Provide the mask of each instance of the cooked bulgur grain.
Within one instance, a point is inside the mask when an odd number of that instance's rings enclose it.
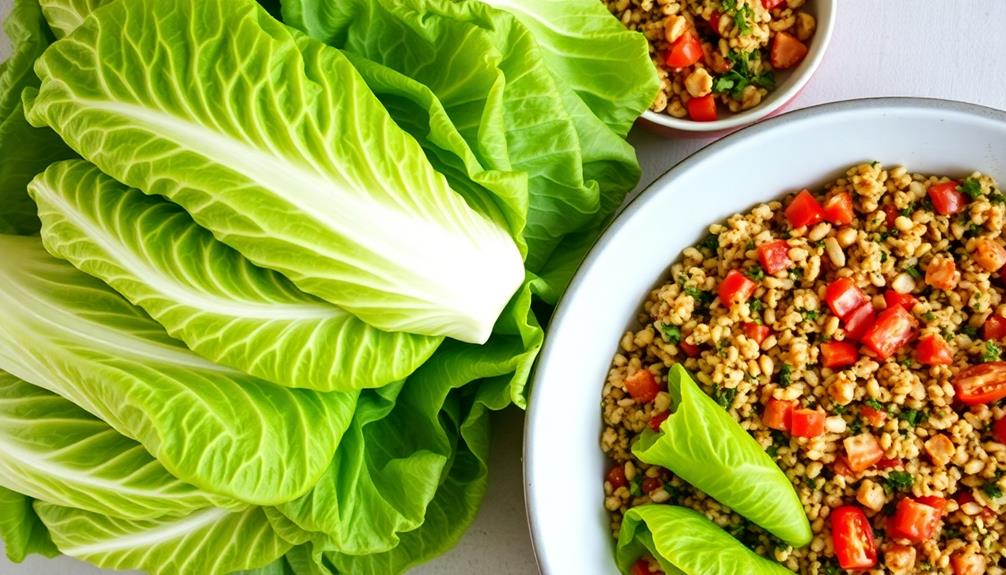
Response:
[[[1000,574],[1006,572],[1005,520],[1006,503],[1006,363],[1000,362],[1006,330],[1002,238],[1006,199],[992,178],[977,172],[959,180],[908,173],[903,167],[885,169],[877,162],[856,166],[816,194],[802,194],[768,202],[709,227],[709,234],[671,265],[668,281],[653,290],[643,304],[638,329],[625,333],[603,388],[602,412],[605,425],[600,444],[614,466],[603,484],[613,531],[617,534],[624,511],[649,502],[682,505],[698,510],[757,552],[805,575],[841,573],[829,514],[841,506],[857,506],[867,517],[875,534],[877,559],[869,574],[910,573]],[[673,405],[663,388],[668,368],[678,362],[765,448],[791,480],[801,498],[815,536],[810,546],[793,550],[664,469],[642,463],[631,454],[631,443],[648,427],[656,429]],[[820,431],[797,430],[795,420],[772,420],[765,410],[774,401],[824,419]],[[903,524],[909,512],[921,510],[940,518],[932,533],[910,533]],[[653,399],[645,402],[627,390],[626,381],[644,377],[655,381]],[[673,0],[646,8],[676,14],[682,7]],[[723,288],[729,275],[737,289]]]
[[[758,105],[775,86],[775,71],[795,67],[807,52],[806,44],[816,32],[815,17],[803,10],[804,0],[608,0],[604,0],[609,10],[628,28],[642,32],[649,41],[651,57],[661,80],[661,90],[650,109],[676,117],[703,120],[715,119],[717,104],[733,112],[749,109]]]

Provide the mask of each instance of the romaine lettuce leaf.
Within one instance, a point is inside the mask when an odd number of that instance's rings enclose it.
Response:
[[[800,499],[790,481],[756,441],[724,410],[699,388],[680,364],[676,364],[667,372],[668,389],[673,399],[673,413],[661,424],[659,432],[646,429],[632,448],[633,454],[645,463],[663,466],[729,508],[764,528],[790,545],[800,547],[812,541],[812,531]]]
[[[113,0],[37,0],[41,7],[42,12],[49,27],[56,38],[62,38],[73,32],[91,12]]]
[[[236,501],[202,492],[174,477],[138,443],[121,435],[103,422],[62,397],[24,382],[0,371],[0,485],[43,501],[129,519],[147,519],[170,515],[184,515],[201,508],[212,506],[241,507]]]
[[[397,391],[394,387],[365,391],[360,406],[328,473],[308,496],[277,509],[292,520],[273,523],[279,533],[295,544],[311,542],[310,549],[317,562],[324,560],[340,572],[385,574],[398,572],[440,553],[455,543],[473,519],[486,489],[489,431],[488,410],[498,410],[511,403],[514,380],[523,380],[541,340],[522,340],[516,320],[511,319],[512,325],[498,325],[501,330],[483,347],[449,341]],[[530,290],[526,288],[516,302],[530,302]],[[531,337],[540,336],[540,330],[528,332]],[[514,336],[501,333],[513,329]]]
[[[52,557],[59,554],[46,529],[34,511],[31,498],[0,486],[0,536],[3,540],[7,558],[16,563],[21,563],[29,554],[40,554],[47,557]]]
[[[36,0],[16,0],[4,26],[12,45],[12,53],[0,72],[0,233],[29,234],[37,232],[39,225],[34,206],[25,190],[28,182],[51,162],[69,158],[75,155],[51,129],[31,127],[25,119],[21,102],[22,89],[39,86],[39,81],[32,69],[33,63],[49,45],[52,39]]]
[[[339,553],[325,553],[324,562],[333,573],[348,573],[363,575],[385,575],[404,572],[414,566],[441,554],[457,544],[474,519],[488,486],[488,465],[490,430],[488,411],[501,409],[509,402],[504,391],[509,385],[508,378],[504,375],[483,380],[475,397],[464,399],[461,413],[453,416],[460,436],[452,464],[429,506],[423,524],[415,530],[401,534],[399,544],[389,551],[362,556]],[[480,373],[489,374],[501,371],[488,367],[496,362],[489,361]],[[468,390],[456,390],[456,394],[467,395]],[[493,392],[494,387],[501,388],[499,392]]]
[[[629,30],[611,14],[604,4],[595,0],[481,0],[489,5],[512,14],[531,31],[549,68],[560,81],[572,87],[586,105],[618,135],[624,137],[638,117],[652,105],[660,86],[655,67],[650,60],[648,42],[642,34]]]
[[[433,353],[441,338],[380,331],[338,307],[303,293],[277,272],[257,267],[193,221],[182,208],[159,197],[150,196],[115,181],[87,162],[77,160],[54,164],[29,184],[29,192],[39,207],[43,243],[50,252],[103,281],[150,314],[172,335],[206,358],[281,385],[328,391],[378,387],[407,377]]]
[[[556,80],[543,60],[531,34],[513,16],[472,0],[409,0],[392,3],[376,3],[365,0],[348,0],[334,3],[321,0],[294,0],[283,3],[285,21],[332,45],[388,67],[427,86],[438,99],[455,127],[487,169],[527,172],[530,197],[525,236],[528,245],[527,270],[538,272],[564,236],[607,219],[611,212],[602,213],[606,194],[621,199],[640,177],[633,149],[594,115],[571,88]]]
[[[280,387],[207,361],[169,337],[158,324],[102,283],[46,253],[39,238],[0,236],[0,336],[0,368],[16,377],[60,395],[107,422],[114,430],[141,443],[172,475],[199,488],[250,503],[268,505],[289,501],[306,493],[325,471],[355,407],[356,393],[324,393]]]
[[[709,519],[693,510],[677,506],[652,504],[630,508],[624,515],[617,543],[616,560],[622,573],[629,574],[633,563],[646,552],[656,559],[666,575],[720,575],[726,573],[741,573],[745,575],[792,575],[791,571],[776,563],[762,557],[745,547]]]
[[[291,545],[272,530],[262,508],[254,507],[236,511],[207,508],[182,517],[135,521],[116,519],[75,509],[36,502],[35,509],[51,535],[53,541],[63,554],[85,560],[105,569],[140,569],[152,575],[174,574],[226,575],[235,571],[263,567],[275,561],[290,549]]]
[[[53,127],[68,144],[110,176],[146,193],[164,196],[186,209],[194,220],[257,264],[283,273],[301,289],[334,303],[380,329],[444,336],[481,344],[524,275],[521,255],[501,214],[474,211],[430,164],[419,145],[395,124],[343,54],[281,25],[251,0],[226,2],[135,0],[109,3],[92,13],[74,32],[45,52],[34,67],[42,79],[41,89],[25,93],[29,122]],[[172,43],[144,30],[189,30],[196,25],[201,33]]]

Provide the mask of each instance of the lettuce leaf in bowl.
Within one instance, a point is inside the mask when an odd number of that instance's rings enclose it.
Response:
[[[617,542],[616,559],[619,569],[624,573],[629,574],[633,564],[643,555],[648,553],[656,559],[666,575],[721,575],[727,573],[737,573],[747,575],[792,575],[792,572],[777,563],[764,558],[744,546],[714,523],[694,510],[677,506],[650,504],[631,508],[624,515]]]
[[[667,378],[669,391],[673,399],[674,412],[661,424],[659,432],[647,429],[633,446],[632,453],[645,463],[663,466],[697,488],[794,547],[802,547],[812,540],[811,528],[799,497],[789,479],[751,436],[711,398],[702,391],[679,363],[669,369]]]

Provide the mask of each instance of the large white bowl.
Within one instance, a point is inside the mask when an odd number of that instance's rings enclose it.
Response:
[[[643,192],[611,225],[588,255],[557,309],[535,374],[525,432],[525,494],[535,552],[544,574],[616,574],[608,518],[603,507],[602,478],[607,465],[598,445],[601,431],[600,391],[620,337],[631,323],[644,298],[683,249],[701,238],[709,224],[791,190],[827,183],[854,163],[877,160],[887,165],[903,164],[912,171],[960,176],[977,169],[1006,180],[1006,112],[953,102],[913,99],[871,99],[824,105],[789,113],[738,132],[706,148],[678,165]]]

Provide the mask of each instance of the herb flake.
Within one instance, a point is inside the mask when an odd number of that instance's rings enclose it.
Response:
[[[680,343],[682,334],[680,327],[674,325],[662,324],[659,329],[665,342],[676,344]]]
[[[907,491],[912,487],[914,480],[912,475],[906,471],[891,471],[883,481],[885,490],[890,493]]]

